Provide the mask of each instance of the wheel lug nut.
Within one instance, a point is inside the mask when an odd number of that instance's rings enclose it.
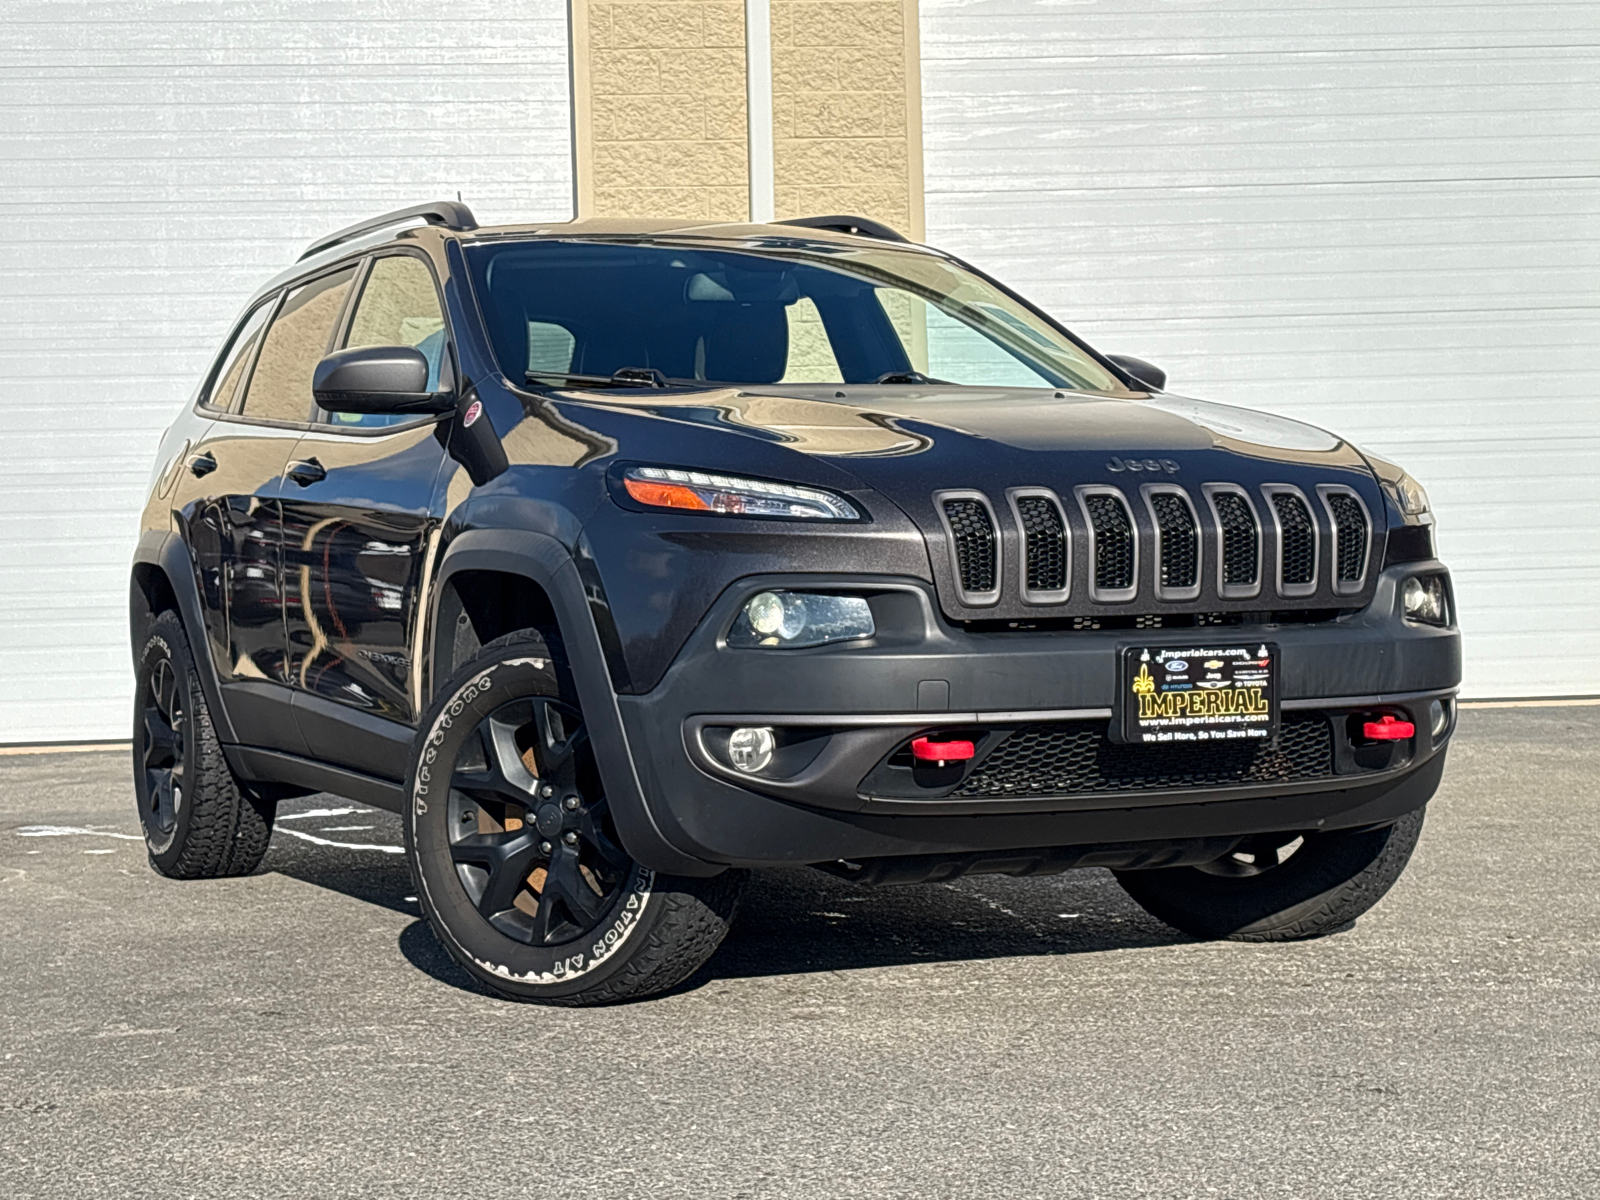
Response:
[[[570,811],[574,811],[578,809],[580,804],[580,798],[575,795],[569,795],[564,799],[563,803],[566,810]]]
[[[577,832],[572,831],[568,831],[563,837],[563,841],[569,846],[577,844],[578,838]]]
[[[540,842],[540,852],[547,855],[552,852],[553,848],[552,844],[548,841]]]
[[[553,795],[555,790],[553,785],[545,784],[541,789],[540,795],[544,798],[549,798]]]

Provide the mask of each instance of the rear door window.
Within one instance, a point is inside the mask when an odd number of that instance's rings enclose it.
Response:
[[[215,381],[205,402],[206,407],[226,411],[230,410],[248,370],[267,318],[271,315],[275,297],[252,310],[238,328],[230,342],[215,376]]]
[[[267,332],[248,384],[243,413],[249,419],[295,422],[308,422],[313,411],[312,379],[317,365],[327,353],[334,329],[345,305],[356,268],[351,267],[310,282],[290,291]]]
[[[446,360],[444,317],[432,272],[422,260],[409,254],[376,258],[363,286],[343,348],[375,346],[410,346],[420,351],[428,361],[429,371],[426,391],[438,391]],[[383,427],[417,420],[416,415],[333,413],[327,414],[328,423],[346,427]]]

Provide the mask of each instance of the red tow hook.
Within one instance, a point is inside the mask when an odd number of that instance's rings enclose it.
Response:
[[[1415,734],[1415,727],[1412,722],[1401,720],[1390,714],[1385,714],[1377,721],[1366,721],[1362,728],[1363,736],[1368,739],[1378,741],[1395,741],[1411,739]]]
[[[939,767],[944,767],[947,763],[970,760],[975,756],[975,744],[970,740],[956,740],[935,742],[924,736],[913,739],[911,747],[913,758],[919,762],[930,762]]]

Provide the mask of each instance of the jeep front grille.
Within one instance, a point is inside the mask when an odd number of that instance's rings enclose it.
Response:
[[[1231,742],[1147,745],[1125,745],[1108,740],[1105,720],[1040,723],[1020,727],[987,756],[953,794],[952,798],[1026,798],[1073,794],[1160,791],[1277,783],[1325,778],[1335,774],[1333,735],[1329,720],[1320,713],[1284,713],[1277,745]]]
[[[996,529],[987,503],[970,495],[944,498],[942,508],[954,551],[960,588],[969,603],[983,603],[986,597],[997,596],[999,560]]]
[[[1375,543],[1380,534],[1363,493],[1347,483],[1323,483],[1305,487],[1271,482],[1248,488],[1233,482],[1207,482],[1192,490],[1172,480],[1139,484],[1135,492],[1110,484],[1077,485],[1065,506],[1060,493],[1045,486],[1012,487],[1005,492],[1003,511],[981,490],[963,489],[934,493],[934,508],[943,530],[949,573],[941,567],[941,589],[957,597],[960,608],[998,608],[993,618],[1027,622],[1072,620],[1089,629],[1118,613],[1180,616],[1191,603],[1200,612],[1237,612],[1241,601],[1262,601],[1251,611],[1274,612],[1276,599],[1301,602],[1275,608],[1340,610],[1340,598],[1368,592]],[[989,620],[988,614],[966,614],[965,619]]]

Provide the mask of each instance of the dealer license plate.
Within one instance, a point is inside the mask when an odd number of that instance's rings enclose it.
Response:
[[[1278,650],[1275,644],[1257,643],[1246,645],[1198,645],[1175,647],[1125,647],[1122,651],[1119,691],[1113,726],[1124,742],[1136,744],[1171,744],[1205,742],[1273,742],[1279,727]]]

